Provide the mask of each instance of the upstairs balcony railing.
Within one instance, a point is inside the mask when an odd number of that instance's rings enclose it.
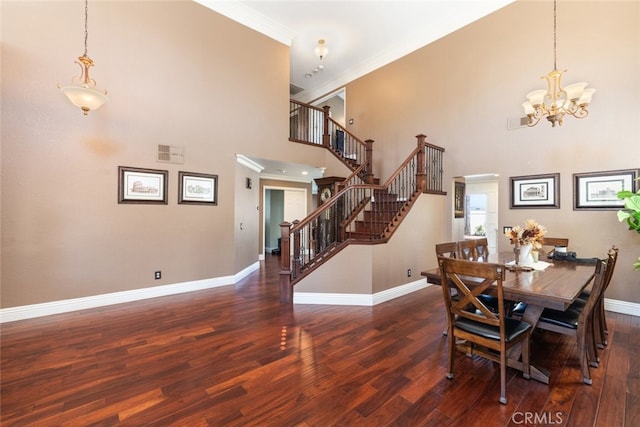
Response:
[[[301,143],[324,147],[328,149],[340,160],[352,170],[362,167],[358,175],[365,183],[372,183],[373,175],[372,168],[372,140],[362,141],[329,116],[330,107],[326,106],[322,108],[312,106],[290,99],[290,131],[289,140]]]

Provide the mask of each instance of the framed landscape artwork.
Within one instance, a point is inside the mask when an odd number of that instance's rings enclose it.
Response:
[[[573,174],[574,204],[574,210],[617,210],[623,208],[624,204],[623,200],[618,199],[617,194],[619,191],[626,190],[636,192],[638,188],[638,184],[636,179],[639,175],[639,170],[635,169],[624,170],[608,171],[588,173],[581,173]]]
[[[118,203],[147,204],[167,204],[168,171],[164,170],[146,169],[120,166],[118,174],[119,175],[118,192]]]
[[[218,176],[214,175],[179,171],[179,187],[178,204],[194,204],[209,205],[213,206],[217,205],[217,186]]]
[[[559,185],[560,177],[559,173],[552,173],[554,174],[539,175],[519,176],[510,178],[510,208],[515,209],[522,208],[526,209],[537,208],[560,208],[560,183]]]

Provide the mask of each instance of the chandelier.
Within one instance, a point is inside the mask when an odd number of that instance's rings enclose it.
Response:
[[[314,50],[315,55],[317,56],[320,62],[319,65],[312,70],[312,73],[306,73],[305,76],[307,78],[311,78],[311,77],[324,69],[324,65],[322,62],[324,58],[328,53],[328,49],[325,45],[325,39],[319,39],[318,44]]]
[[[546,117],[551,123],[553,128],[557,124],[561,126],[563,122],[563,118],[567,114],[579,119],[587,117],[589,113],[587,108],[595,91],[593,88],[587,88],[588,83],[584,82],[574,83],[563,88],[561,84],[562,75],[568,70],[558,71],[556,64],[556,0],[554,0],[554,46],[553,50],[554,56],[554,69],[545,76],[541,76],[547,81],[547,90],[540,89],[531,92],[526,95],[527,99],[522,105],[528,118],[527,125],[530,127],[537,125],[541,118]]]
[[[98,108],[108,101],[107,92],[98,90],[95,81],[89,77],[89,68],[93,66],[93,60],[87,56],[88,27],[87,23],[88,19],[88,0],[85,0],[85,15],[84,38],[84,53],[75,63],[79,65],[81,69],[81,74],[77,77],[73,77],[71,84],[66,86],[57,85],[65,96],[66,95],[70,102],[81,109],[86,116],[90,111]]]

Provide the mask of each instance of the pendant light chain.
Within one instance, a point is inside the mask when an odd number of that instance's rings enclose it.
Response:
[[[87,50],[88,30],[88,0],[85,0],[85,26],[84,31],[85,29],[84,40],[84,55],[86,58],[87,54]]]
[[[557,25],[556,20],[557,20],[556,16],[557,16],[556,12],[557,2],[558,1],[554,0],[554,70],[557,70],[557,62],[556,60],[557,56],[556,52],[557,48]]]

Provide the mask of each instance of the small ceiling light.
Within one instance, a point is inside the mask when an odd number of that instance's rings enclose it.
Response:
[[[522,104],[528,119],[527,125],[530,127],[537,125],[542,117],[546,117],[551,123],[553,128],[556,124],[562,125],[564,115],[568,114],[576,118],[583,118],[587,117],[589,113],[587,109],[595,89],[586,87],[588,83],[584,82],[571,84],[563,89],[561,85],[561,80],[562,76],[567,70],[561,71],[557,70],[556,61],[556,0],[554,0],[554,46],[553,50],[554,58],[554,69],[545,76],[541,76],[547,81],[547,90],[540,89],[530,92],[525,96],[529,99]]]
[[[328,52],[328,50],[326,46],[325,45],[325,41],[324,39],[320,39],[319,41],[318,39],[318,45],[315,49],[315,53],[318,58],[322,61]]]
[[[70,102],[81,109],[86,116],[89,111],[97,109],[108,101],[107,92],[98,90],[95,81],[89,77],[89,68],[93,66],[93,60],[87,56],[88,23],[88,0],[85,0],[84,54],[75,61],[81,68],[81,74],[77,77],[73,77],[71,84],[66,86],[57,85],[66,96]]]

